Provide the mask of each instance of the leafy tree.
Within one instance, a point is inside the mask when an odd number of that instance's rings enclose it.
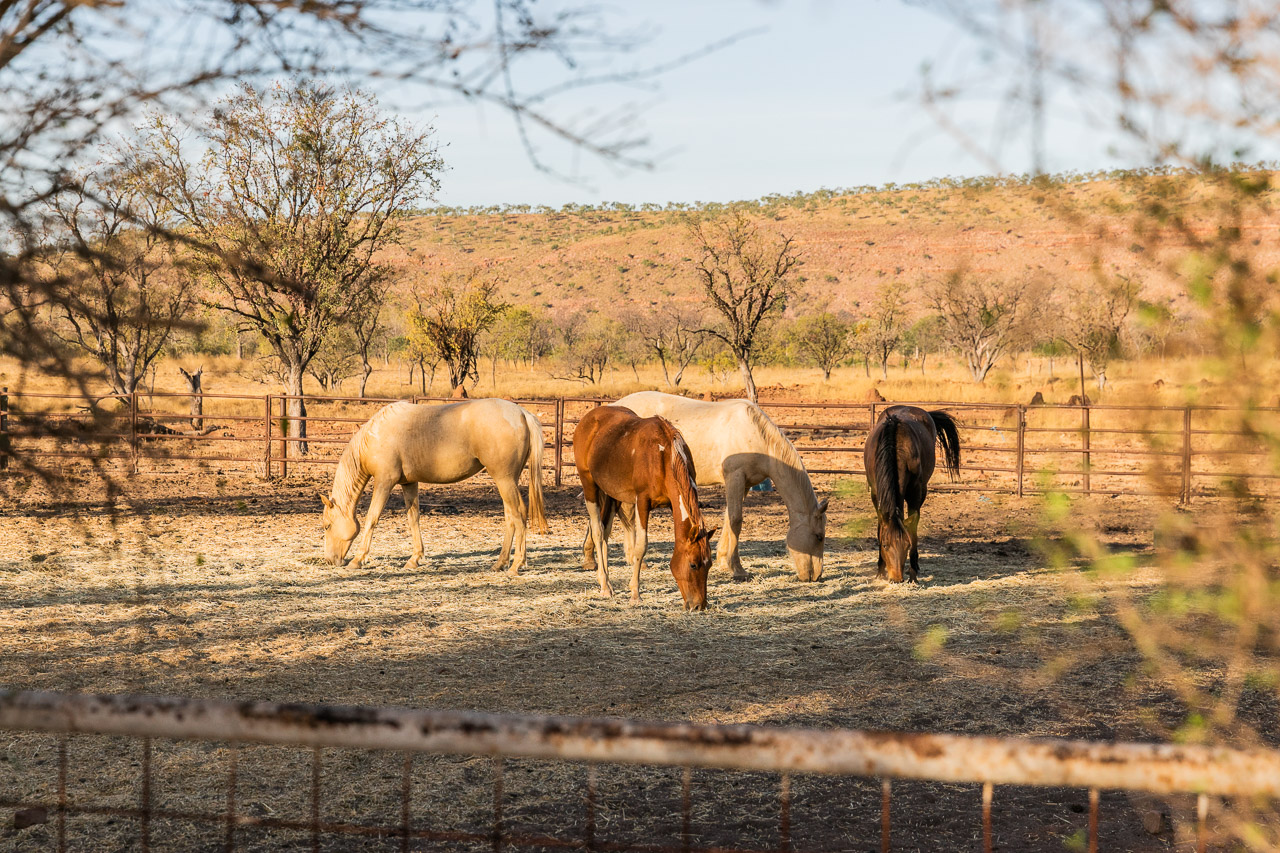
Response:
[[[791,332],[795,346],[806,363],[819,367],[823,372],[824,380],[829,381],[832,370],[853,354],[852,325],[838,314],[824,310],[819,313],[799,318]]]
[[[1125,276],[1105,277],[1099,275],[1095,281],[1066,288],[1057,310],[1060,318],[1058,338],[1077,355],[1081,387],[1081,395],[1085,397],[1084,378],[1084,364],[1088,364],[1096,376],[1099,392],[1105,390],[1107,365],[1118,349],[1125,323],[1137,299],[1139,288],[1135,282]]]
[[[794,289],[792,273],[802,259],[792,237],[780,234],[774,237],[764,234],[741,208],[734,208],[726,217],[691,219],[688,229],[695,246],[694,269],[710,305],[719,315],[720,325],[707,328],[706,333],[723,341],[736,360],[744,382],[747,398],[755,402],[758,395],[752,371],[760,352],[762,326],[781,312]]]
[[[929,355],[943,351],[945,345],[943,321],[940,315],[929,314],[916,320],[906,332],[900,345],[900,350],[904,355],[918,359],[921,374],[926,373],[926,362]]]
[[[448,368],[451,392],[464,384],[467,379],[478,380],[478,364],[481,336],[497,322],[509,306],[497,299],[497,282],[483,277],[475,270],[464,273],[446,273],[437,284],[428,286],[416,295],[417,307],[410,313],[409,320],[416,336],[429,343]]]
[[[217,306],[236,315],[242,327],[260,332],[277,360],[289,400],[290,436],[306,437],[303,374],[338,329],[379,308],[385,270],[374,258],[378,250],[400,239],[399,222],[408,204],[436,188],[441,164],[429,131],[409,127],[380,115],[372,97],[355,91],[339,93],[312,83],[302,82],[261,92],[247,84],[219,104],[202,135],[205,153],[197,159],[184,149],[184,138],[171,119],[153,115],[140,141],[128,150],[140,183],[163,202],[195,244],[201,271],[222,294]]]
[[[857,328],[857,333],[860,339],[859,347],[866,355],[869,363],[872,356],[881,365],[883,379],[887,379],[887,365],[890,358],[900,345],[908,330],[905,289],[899,284],[890,284],[880,288],[872,307]]]
[[[1045,288],[1039,280],[1029,275],[1003,280],[985,278],[959,270],[927,286],[928,299],[942,319],[946,340],[964,357],[974,382],[982,382],[1002,355],[1026,342],[1032,334],[1041,310]]]

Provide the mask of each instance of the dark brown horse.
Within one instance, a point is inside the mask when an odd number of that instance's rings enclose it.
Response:
[[[926,411],[912,406],[890,406],[881,416],[868,437],[864,458],[866,475],[878,521],[877,534],[879,553],[877,577],[885,577],[892,582],[902,582],[908,555],[910,559],[910,582],[916,582],[919,568],[917,533],[920,509],[926,498],[928,482],[935,468],[935,441],[943,446],[945,466],[954,480],[959,474],[960,446],[956,423],[950,415],[942,411]],[[906,506],[905,521],[903,510],[904,501]]]
[[[631,410],[620,406],[601,406],[588,412],[579,422],[574,435],[575,460],[587,507],[601,594],[607,597],[613,593],[607,574],[607,527],[615,513],[625,526],[627,556],[632,565],[631,602],[639,602],[639,577],[647,542],[647,528],[650,513],[653,507],[672,506],[675,538],[670,568],[681,592],[686,609],[705,610],[707,575],[711,563],[710,538],[714,531],[705,530],[699,508],[692,458],[682,437],[670,422],[660,417],[641,418]]]

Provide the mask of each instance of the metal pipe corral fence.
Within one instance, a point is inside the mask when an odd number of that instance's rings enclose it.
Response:
[[[962,483],[936,480],[932,488],[1022,495],[1055,491],[1101,495],[1154,494],[1190,501],[1194,496],[1215,494],[1225,485],[1247,480],[1265,494],[1273,494],[1280,472],[1257,464],[1269,451],[1260,431],[1238,429],[1241,416],[1265,419],[1280,433],[1280,409],[1236,409],[1214,406],[1059,406],[932,401],[911,403],[927,409],[946,409],[957,417],[963,437]],[[101,396],[90,414],[81,396],[8,391],[0,394],[0,470],[51,460],[126,460],[128,473],[178,462],[221,464],[250,463],[263,477],[286,476],[299,466],[333,465],[353,431],[390,398],[306,396],[308,415],[296,418],[287,414],[288,395],[198,394],[206,411],[203,431],[176,428],[191,419],[189,411],[164,411],[163,400],[189,401],[192,395],[175,392]],[[861,452],[865,435],[889,403],[770,401],[759,405],[794,443],[812,474],[855,476],[863,474]],[[573,429],[584,410],[609,401],[588,397],[515,400],[536,414],[544,426],[550,480],[558,486],[573,472]],[[301,419],[307,423],[306,437],[291,437],[288,422]],[[412,397],[413,403],[453,403],[452,398]],[[103,412],[104,401],[115,401],[120,411]]]

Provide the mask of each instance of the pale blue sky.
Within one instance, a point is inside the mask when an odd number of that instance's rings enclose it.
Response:
[[[657,90],[612,88],[582,94],[569,110],[610,107],[627,100],[644,105],[643,122],[659,165],[652,171],[618,169],[551,143],[543,147],[552,166],[579,179],[571,184],[536,171],[522,151],[510,118],[495,108],[464,104],[434,104],[426,111],[412,109],[395,92],[389,101],[416,119],[433,118],[449,168],[437,201],[452,205],[511,203],[722,201],[821,188],[922,180],[938,176],[992,173],[991,163],[978,160],[923,112],[916,96],[922,64],[963,55],[966,38],[953,24],[928,11],[894,0],[650,0],[614,6],[622,20],[654,24],[659,32],[646,49],[620,63],[621,69],[671,59],[742,30],[765,30],[662,76]],[[1094,132],[1064,123],[1051,128],[1047,170],[1106,168],[1119,164]],[[1028,169],[1026,141],[1016,137],[1016,118],[1002,151],[1001,163],[1009,172]],[[992,114],[976,106],[965,113],[984,146],[998,141]]]

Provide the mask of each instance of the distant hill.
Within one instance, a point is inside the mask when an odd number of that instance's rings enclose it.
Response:
[[[1209,194],[1204,178],[1177,172],[1074,175],[1036,182],[1025,179],[984,179],[795,194],[742,203],[757,213],[763,225],[795,236],[804,258],[798,311],[824,304],[834,309],[852,309],[872,299],[880,282],[898,280],[910,285],[963,267],[982,275],[1013,276],[1032,271],[1059,280],[1094,277],[1096,269],[1140,278],[1148,300],[1178,301],[1182,288],[1165,263],[1186,253],[1189,235],[1209,235],[1219,220],[1194,214]],[[683,223],[690,212],[712,215],[730,205],[638,209],[616,204],[599,208],[440,210],[415,215],[406,228],[406,245],[387,251],[385,258],[401,271],[398,286],[404,290],[443,271],[481,266],[498,276],[510,301],[557,310],[568,307],[605,308],[700,299],[689,259],[695,256]],[[1280,240],[1271,239],[1280,221],[1267,215],[1242,222],[1242,231],[1260,263],[1280,266]],[[1192,228],[1183,234],[1167,222],[1154,230],[1144,212],[1162,207],[1186,215]]]

